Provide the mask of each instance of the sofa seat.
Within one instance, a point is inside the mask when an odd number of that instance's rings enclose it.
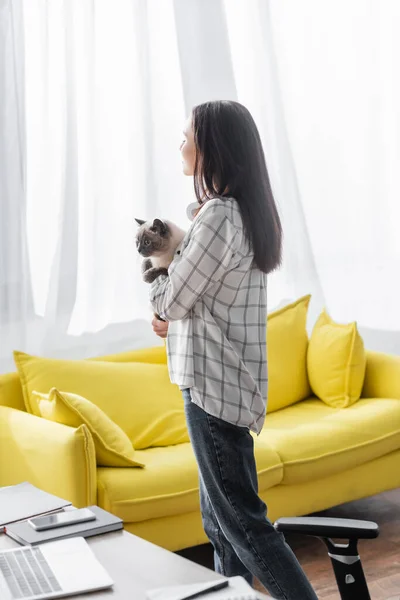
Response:
[[[295,484],[326,477],[352,468],[390,453],[400,448],[400,403],[398,399],[373,398],[362,398],[353,405],[344,409],[331,408],[316,398],[311,398],[278,411],[268,414],[260,437],[265,441],[279,454],[284,466],[283,484]]]
[[[98,468],[98,505],[103,508],[117,515],[128,523],[198,511],[199,507],[198,472],[192,448],[189,443],[182,443],[175,446],[152,448],[135,452],[135,459],[147,465],[144,469],[132,468]],[[283,467],[278,455],[264,440],[255,439],[255,453],[259,478],[259,486],[262,491],[280,483],[283,475]]]

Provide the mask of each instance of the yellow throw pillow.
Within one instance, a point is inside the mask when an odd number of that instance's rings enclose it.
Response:
[[[344,325],[334,322],[324,309],[315,325],[310,339],[307,359],[309,379],[313,392],[328,405],[335,408],[345,408],[352,405],[360,398],[364,380],[366,365],[366,354],[362,338],[358,332],[356,322]]]
[[[278,410],[310,396],[311,392],[307,374],[307,359],[308,337],[306,327],[308,305],[312,296],[308,295],[268,315],[267,326],[268,376],[268,413]]]
[[[93,437],[96,450],[97,465],[108,467],[130,467],[134,466],[143,467],[143,463],[134,460],[134,449],[128,437],[121,428],[117,425],[97,406],[85,398],[76,394],[59,391],[53,387],[48,394],[32,391],[32,398],[36,403],[43,418],[76,428],[84,424],[88,427]]]
[[[20,376],[26,408],[28,412],[41,416],[36,400],[32,396],[33,390],[46,394],[53,387],[83,396],[98,407],[127,434],[135,449],[143,449],[155,446],[166,446],[189,441],[185,420],[182,396],[177,386],[170,383],[167,364],[125,363],[85,360],[66,360],[42,358],[14,351],[14,359]]]

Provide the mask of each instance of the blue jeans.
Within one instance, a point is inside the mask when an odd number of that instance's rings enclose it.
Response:
[[[183,393],[188,430],[199,469],[200,501],[204,530],[214,549],[215,570],[228,577],[241,575],[251,584],[254,576],[258,578],[272,596],[279,600],[316,600],[316,595],[282,534],[278,533],[266,516],[267,507],[258,495],[258,482],[254,452],[254,441],[248,429],[234,425],[210,415],[191,401],[190,389],[184,389]]]

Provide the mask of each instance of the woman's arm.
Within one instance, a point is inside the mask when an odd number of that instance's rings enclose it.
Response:
[[[200,297],[226,273],[229,268],[236,249],[237,230],[220,208],[210,206],[200,213],[192,230],[189,242],[182,255],[171,263],[169,270],[169,276],[160,276],[153,283],[151,287],[150,300],[153,308],[164,320],[171,321],[184,319]]]

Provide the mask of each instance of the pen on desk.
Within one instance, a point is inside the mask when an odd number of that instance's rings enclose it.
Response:
[[[206,589],[188,595],[182,596],[181,600],[191,600],[211,593],[214,591],[220,590],[226,587],[228,587],[229,583],[229,580],[225,580],[220,582],[219,582],[211,586]]]

